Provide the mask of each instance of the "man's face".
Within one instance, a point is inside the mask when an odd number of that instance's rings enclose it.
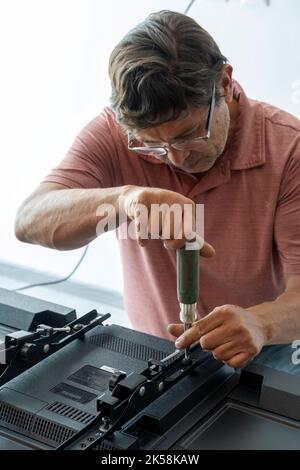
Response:
[[[189,150],[176,150],[168,144],[179,142],[197,137],[206,135],[207,131],[206,127],[208,112],[208,106],[203,106],[196,108],[188,108],[188,112],[182,117],[151,128],[139,130],[134,133],[136,138],[145,145],[156,146],[167,146],[168,150],[168,155],[160,159],[171,165],[181,169],[189,173],[196,173],[205,172],[212,168],[217,159],[224,151],[228,135],[230,123],[230,116],[227,104],[224,98],[220,98],[219,102],[215,107],[212,115],[211,134],[209,139],[201,141],[189,146]]]

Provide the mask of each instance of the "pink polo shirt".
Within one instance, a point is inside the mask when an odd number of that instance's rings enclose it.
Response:
[[[230,146],[211,169],[200,180],[195,176],[184,173],[154,159],[137,155],[127,150],[127,141],[120,129],[110,108],[106,108],[79,133],[64,160],[43,180],[62,184],[69,188],[90,188],[119,186],[128,184],[151,187],[159,187],[177,192],[205,205],[205,239],[215,247],[216,255],[211,259],[201,258],[199,316],[204,316],[217,306],[229,303],[247,307],[275,299],[285,289],[285,274],[300,274],[300,123],[297,118],[268,104],[247,98],[240,85],[234,82],[234,95],[239,105],[239,128]],[[176,275],[175,252],[165,249],[161,240],[151,240],[142,249],[133,239],[119,240],[124,272],[124,297],[125,307],[134,328],[162,337],[171,338],[166,329],[168,323],[178,322],[179,310],[176,295]]]

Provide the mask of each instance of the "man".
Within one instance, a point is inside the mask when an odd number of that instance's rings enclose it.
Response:
[[[20,207],[17,215],[15,233],[19,240],[62,250],[77,248],[92,241],[103,217],[102,207],[114,207],[119,218],[136,221],[137,240],[119,237],[124,273],[124,297],[126,309],[133,325],[137,329],[167,338],[180,337],[175,346],[182,348],[199,340],[203,349],[211,351],[214,357],[234,367],[240,367],[259,354],[265,345],[288,344],[300,336],[300,124],[296,118],[270,105],[248,99],[239,84],[232,80],[232,69],[211,36],[189,17],[178,13],[163,11],[151,15],[124,37],[111,54],[109,68],[112,87],[111,108],[107,108],[83,129],[62,161]],[[176,292],[175,248],[184,246],[185,237],[178,238],[173,225],[168,239],[161,240],[165,221],[162,216],[159,228],[147,224],[148,241],[141,238],[137,207],[143,203],[151,213],[154,204],[185,205],[205,204],[205,243],[202,249],[200,292],[198,307],[199,320],[186,333],[178,322],[178,306]]]

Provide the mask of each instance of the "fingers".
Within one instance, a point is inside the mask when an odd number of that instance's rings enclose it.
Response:
[[[199,335],[199,331],[197,327],[197,322],[194,323],[196,324],[193,324],[191,328],[190,328],[179,337],[177,339],[175,342],[175,346],[180,349],[185,348],[189,346],[195,342],[199,341],[200,337]]]
[[[235,355],[227,361],[226,360],[226,364],[233,368],[238,368],[244,366],[251,360],[251,356],[246,352],[242,352]]]
[[[202,348],[207,351],[211,351],[212,355],[216,360],[221,361],[233,368],[236,368],[244,366],[252,359],[253,355],[248,351],[241,351],[241,345],[238,345],[234,340],[221,344],[215,348],[209,349],[208,347]],[[176,341],[175,344],[176,348],[181,349],[191,345],[199,340],[198,334],[193,331],[193,327],[189,330],[183,334],[184,330],[184,326],[181,324],[171,324],[168,326],[168,330],[174,337],[180,337],[181,342]],[[207,335],[202,337],[203,341],[208,335]],[[200,337],[200,343],[202,347],[201,341]]]
[[[176,347],[180,348],[184,348],[190,345],[196,341],[201,339],[201,337],[222,325],[223,321],[223,315],[216,310],[213,311],[205,317],[195,322],[190,329],[183,333],[183,327],[180,325],[170,325],[171,331],[169,330],[175,336],[181,335],[176,342]],[[219,333],[219,329],[216,334],[217,336]],[[214,340],[217,341],[217,339]]]
[[[247,311],[235,305],[226,304],[215,308],[214,310],[203,318],[195,322],[189,330],[183,332],[183,325],[177,324],[173,324],[169,326],[169,332],[178,338],[175,343],[175,347],[181,349],[188,347],[195,343],[199,342],[203,350],[211,352],[215,359],[223,362],[233,368],[242,367],[259,353],[264,343],[259,330],[257,332],[257,326],[252,324],[247,317]]]
[[[220,346],[229,343],[232,339],[230,332],[227,327],[222,324],[221,325],[213,329],[206,334],[202,335],[200,338],[200,344],[202,348],[202,349],[211,351],[214,350]]]
[[[169,333],[176,337],[180,336],[184,331],[184,326],[181,324],[169,324],[167,328],[169,332]]]
[[[211,312],[207,315],[196,322],[195,321],[194,325],[197,329],[199,335],[199,339],[203,336],[219,327],[223,324],[225,319],[224,318],[223,312],[219,310],[218,306]]]
[[[179,249],[184,247],[185,243],[185,239],[170,239],[168,240],[164,240],[163,244],[166,249],[175,250]]]
[[[232,339],[232,334],[233,326],[229,327],[224,324],[228,320],[229,310],[238,308],[230,305],[224,305],[217,307],[204,317],[194,322],[191,328],[185,332],[180,330],[180,325],[170,325],[171,331],[175,333],[174,336],[178,336],[177,332],[182,334],[179,339],[178,345],[182,343],[182,347],[186,347],[196,340],[199,340],[202,347],[207,350],[212,350],[222,344],[226,343]]]
[[[199,241],[199,246],[201,247],[200,251],[200,255],[207,258],[213,257],[215,254],[215,250],[212,245],[203,240],[200,236],[196,234],[196,241]],[[178,249],[183,248],[187,240],[184,238],[182,239],[176,239],[164,240],[164,244],[165,248],[174,250]]]
[[[215,250],[213,246],[208,243],[204,241],[202,249],[201,248],[200,254],[201,256],[209,258],[214,256],[215,254]]]
[[[147,241],[148,235],[147,229],[148,225],[148,213],[147,209],[144,205],[140,204],[136,204],[134,210],[134,221],[135,237],[137,241],[140,246],[144,246]]]
[[[145,243],[145,239],[163,239],[166,248],[175,249],[183,247],[186,241],[195,240],[199,243],[200,251],[201,255],[205,257],[211,257],[215,255],[215,250],[211,245],[204,241],[202,237],[196,233],[196,207],[194,202],[180,194],[166,190],[162,190],[155,188],[146,188],[132,187],[123,198],[122,207],[126,214],[132,221],[134,225],[135,238],[142,247]]]
[[[236,310],[238,307],[226,304],[221,306],[216,307],[208,314],[197,322],[197,327],[199,331],[199,338],[225,323],[231,325],[230,328],[232,331],[232,324],[228,323],[229,314]],[[227,329],[222,332],[228,336],[224,338],[227,341],[231,339],[231,332]]]
[[[221,361],[225,362],[229,360],[235,356],[236,355],[240,353],[240,347],[238,348],[236,344],[232,341],[228,341],[230,342],[221,345],[212,350],[212,353],[215,359]]]
[[[233,368],[241,367],[246,365],[253,357],[248,351],[242,351],[232,342],[230,342],[221,346],[212,351],[213,357],[217,360],[221,361],[226,364]]]

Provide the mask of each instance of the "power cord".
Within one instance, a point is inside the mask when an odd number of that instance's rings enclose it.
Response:
[[[82,254],[79,260],[71,272],[67,276],[63,278],[58,280],[45,282],[32,284],[23,286],[12,290],[13,291],[17,292],[25,290],[31,288],[43,286],[50,285],[58,284],[68,280],[76,271],[79,267],[83,261],[86,255],[89,248],[88,244],[84,249]]]
[[[185,10],[184,12],[185,16],[189,11],[193,4],[194,4],[195,0],[191,0]]]

